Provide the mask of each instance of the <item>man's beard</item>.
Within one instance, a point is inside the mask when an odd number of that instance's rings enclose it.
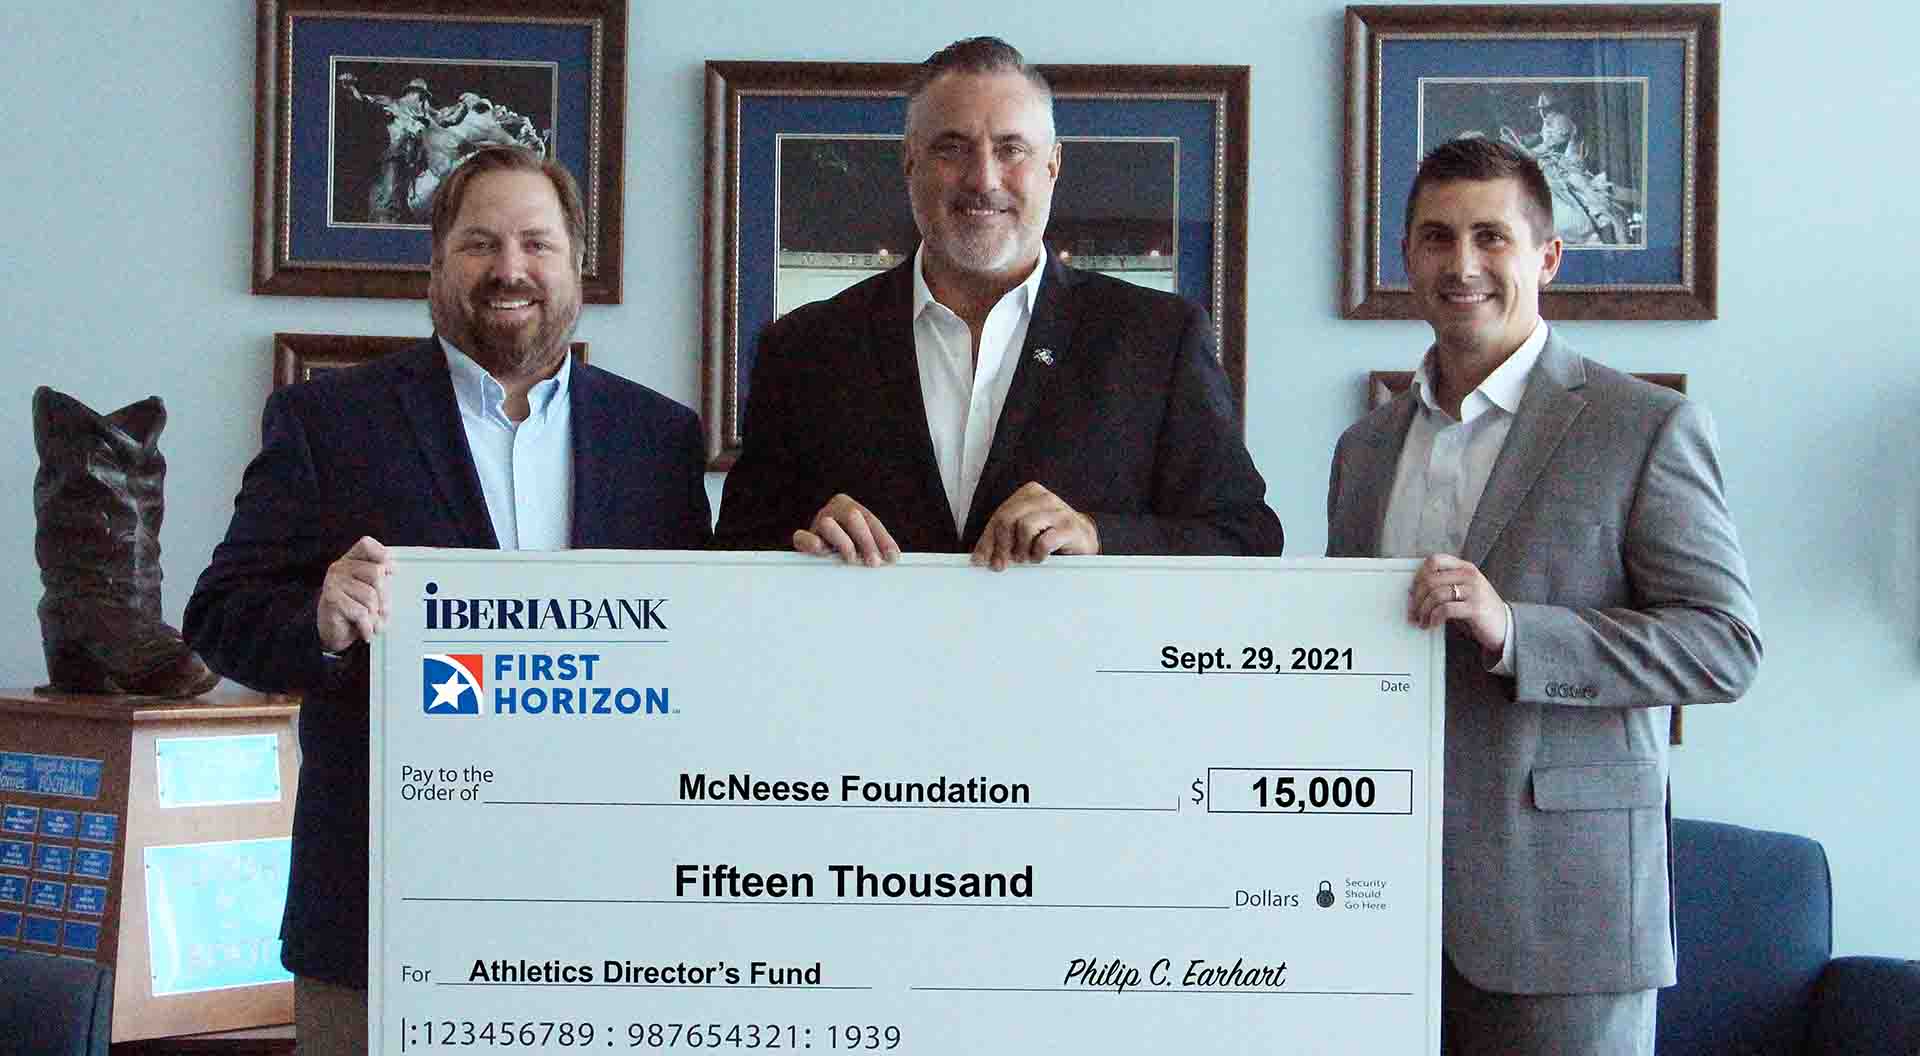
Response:
[[[463,297],[434,283],[430,300],[434,329],[496,378],[543,375],[556,366],[565,352],[579,316],[580,302],[578,296],[550,296],[531,283],[506,284],[487,283]],[[539,314],[533,325],[498,325],[488,322],[487,301],[525,299],[535,302]]]
[[[973,273],[996,273],[1008,270],[1021,262],[1017,260],[1018,236],[1011,233],[970,231],[950,234],[939,247],[953,264],[965,271]]]
[[[950,214],[937,242],[937,249],[955,265],[964,271],[975,273],[999,273],[1029,262],[1019,259],[1026,228],[1018,213],[1010,227],[998,225],[976,226]],[[947,204],[951,213],[968,208],[1006,209],[1010,203],[1006,196],[960,194]]]

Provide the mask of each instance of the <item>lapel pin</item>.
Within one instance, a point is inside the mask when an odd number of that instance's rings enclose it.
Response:
[[[1044,366],[1051,366],[1054,364],[1055,354],[1051,349],[1043,347],[1034,351],[1032,358],[1036,362]]]

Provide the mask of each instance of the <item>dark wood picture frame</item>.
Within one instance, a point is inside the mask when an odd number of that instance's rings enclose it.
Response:
[[[262,0],[258,0],[252,293],[273,295],[425,298],[430,237],[419,221],[336,220],[333,213],[337,156],[334,107],[342,105],[342,89],[331,72],[337,62],[391,68],[393,84],[368,85],[369,92],[402,95],[403,77],[430,68],[477,74],[516,67],[541,68],[551,82],[551,150],[579,183],[587,220],[580,293],[588,303],[620,303],[627,0]],[[463,85],[457,81],[437,88],[452,99]]]
[[[275,390],[312,379],[315,373],[367,363],[417,345],[423,338],[414,337],[321,334],[278,332],[273,337],[272,386]],[[574,340],[569,348],[577,363],[588,361],[588,343]]]
[[[1356,319],[1418,318],[1399,258],[1405,196],[1418,162],[1418,137],[1405,133],[1425,118],[1417,99],[1427,71],[1440,80],[1507,84],[1509,90],[1554,90],[1556,81],[1642,81],[1648,108],[1636,123],[1640,169],[1655,176],[1637,189],[1617,187],[1603,170],[1591,173],[1603,187],[1637,194],[1645,233],[1638,246],[1591,245],[1564,253],[1561,274],[1541,294],[1543,314],[1552,319],[1717,319],[1717,182],[1720,7],[1716,4],[1614,5],[1365,5],[1346,8],[1345,244],[1340,297],[1343,315]]]
[[[704,340],[702,409],[711,471],[728,469],[738,455],[743,439],[744,396],[758,332],[775,317],[770,295],[759,303],[742,291],[743,227],[764,234],[774,207],[768,189],[742,185],[743,103],[768,98],[831,108],[836,102],[896,101],[903,109],[906,86],[918,66],[910,63],[709,61],[706,66],[706,156]],[[1250,70],[1243,66],[1107,65],[1041,65],[1054,93],[1062,140],[1100,137],[1103,130],[1077,131],[1069,126],[1067,109],[1084,101],[1129,106],[1127,135],[1174,134],[1171,122],[1196,104],[1205,105],[1213,132],[1208,143],[1181,143],[1180,151],[1197,150],[1205,157],[1207,270],[1204,297],[1195,297],[1212,315],[1219,354],[1244,418],[1246,355],[1246,267]],[[902,177],[895,191],[904,205],[907,191]],[[1071,166],[1062,175],[1063,184],[1074,178]],[[897,121],[884,131],[898,136]]]

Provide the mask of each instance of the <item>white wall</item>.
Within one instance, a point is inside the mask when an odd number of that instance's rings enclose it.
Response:
[[[1904,0],[1860,0],[1842,9],[1734,1],[1724,10],[1719,322],[1567,324],[1581,350],[1628,370],[1681,370],[1718,419],[1730,497],[1752,567],[1768,655],[1748,700],[1688,712],[1688,744],[1676,753],[1674,792],[1678,813],[1812,834],[1824,841],[1834,864],[1838,950],[1920,956],[1920,860],[1912,811],[1914,746],[1920,743],[1920,374],[1911,240],[1920,226],[1913,134],[1920,96],[1910,52],[1920,17]],[[17,384],[0,406],[0,435],[15,447],[0,464],[0,597],[16,622],[0,644],[0,685],[29,685],[45,677],[32,610],[40,592],[32,551],[30,390],[44,382],[107,410],[156,392],[169,402],[165,609],[173,620],[226,523],[242,468],[255,449],[274,330],[424,335],[425,304],[249,296],[255,15],[249,0],[70,0],[0,6],[0,344]],[[862,0],[790,5],[724,0],[687,5],[630,0],[625,305],[588,308],[580,330],[599,363],[694,403],[698,395],[703,60],[711,58],[915,61],[958,36],[998,32],[1041,62],[1223,62],[1254,67],[1250,243],[1249,440],[1297,556],[1321,552],[1328,452],[1339,430],[1358,412],[1362,371],[1410,365],[1427,340],[1420,324],[1346,322],[1336,315],[1342,7],[1324,2],[1197,0],[1168,25],[1165,7],[1082,0],[941,5]]]

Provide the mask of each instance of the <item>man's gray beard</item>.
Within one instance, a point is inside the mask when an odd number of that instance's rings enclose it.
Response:
[[[964,240],[953,248],[960,251],[952,254],[955,263],[970,271],[980,273],[1005,271],[1016,263],[1012,250],[1011,239],[997,239],[998,244],[984,244],[979,240]]]
[[[947,259],[963,271],[973,274],[999,274],[1021,265],[1020,240],[1016,232],[997,235],[982,234],[976,237],[947,238],[942,248]]]

